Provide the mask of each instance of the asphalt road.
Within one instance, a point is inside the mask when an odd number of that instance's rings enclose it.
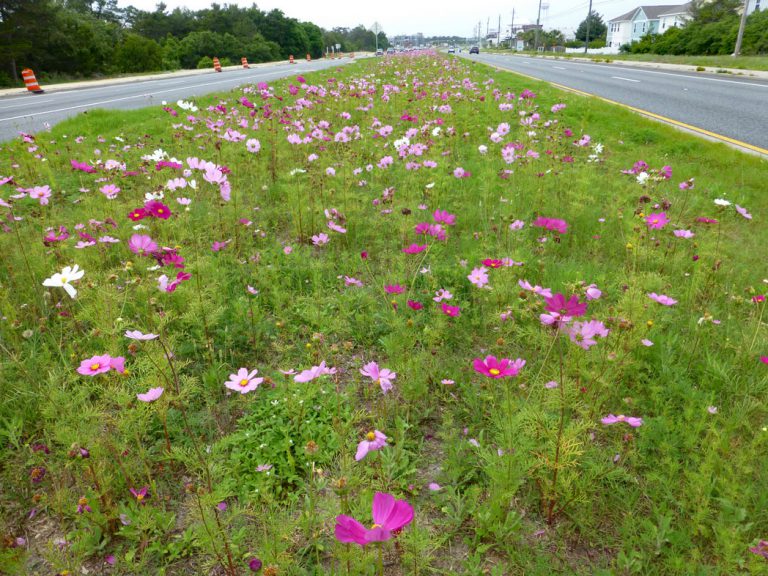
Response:
[[[731,76],[655,70],[610,64],[601,64],[505,55],[479,54],[465,57],[491,65],[586,92],[659,115],[720,135],[768,150],[768,81]]]
[[[108,85],[98,83],[91,87],[57,91],[36,95],[28,94],[0,97],[0,142],[13,139],[21,132],[36,133],[65,119],[89,109],[101,108],[122,109],[133,109],[161,104],[162,101],[174,102],[179,99],[186,99],[214,92],[227,91],[245,83],[257,83],[342,65],[354,61],[346,58],[339,60],[317,60],[310,62],[299,60],[293,65],[284,63],[249,69],[226,70],[221,73],[210,72],[210,74],[183,76],[176,75],[161,79],[138,81],[132,83]]]

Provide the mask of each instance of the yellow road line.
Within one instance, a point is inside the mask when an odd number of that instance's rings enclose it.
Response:
[[[597,95],[532,76],[497,66],[491,66],[501,71],[511,72],[533,80],[547,82],[556,87],[562,90],[573,92],[581,95],[595,98],[600,100],[664,122],[698,133],[705,135],[711,138],[725,142],[768,156],[768,150],[760,147],[719,134],[660,115]]]

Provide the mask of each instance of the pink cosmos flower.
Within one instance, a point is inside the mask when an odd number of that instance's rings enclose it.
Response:
[[[136,499],[139,504],[145,504],[145,500],[148,496],[148,492],[149,486],[144,486],[137,490],[131,487],[129,490]]]
[[[152,240],[150,236],[146,235],[133,234],[129,240],[128,247],[133,253],[143,256],[145,256],[158,251],[158,244]]]
[[[375,430],[367,433],[365,439],[359,443],[355,457],[355,461],[360,461],[371,451],[375,451],[387,446],[386,442],[387,438],[383,433],[377,430]]]
[[[545,298],[552,298],[551,289],[542,287],[537,285],[533,286],[526,280],[519,280],[518,284],[521,288],[525,290],[534,292],[536,294]]]
[[[542,217],[538,217],[532,224],[533,226],[545,228],[545,229],[556,232],[560,234],[566,234],[568,225],[566,221],[560,219],[546,218]]]
[[[513,361],[507,358],[498,359],[494,356],[488,355],[484,360],[480,358],[475,358],[473,362],[473,366],[476,371],[489,378],[498,379],[508,377],[513,377],[517,376],[519,372],[525,365],[526,361],[519,358]]]
[[[643,422],[642,418],[625,416],[623,415],[615,416],[612,414],[610,414],[600,420],[605,425],[611,425],[616,423],[623,422],[634,428],[641,426]]]
[[[482,261],[483,266],[487,266],[488,268],[495,269],[502,267],[505,263],[500,259],[492,259],[488,258],[483,260]]]
[[[369,543],[386,541],[392,538],[392,533],[400,530],[411,522],[414,515],[413,508],[404,500],[397,500],[390,494],[377,492],[374,496],[372,508],[373,524],[372,528],[368,529],[358,521],[346,515],[336,516],[335,536],[338,541],[344,543],[355,543],[363,547]]]
[[[112,368],[110,364],[111,356],[107,354],[99,356],[96,356],[83,360],[77,370],[77,372],[83,375],[93,376],[107,372]]]
[[[108,184],[103,186],[98,190],[105,195],[107,199],[111,200],[116,198],[121,190],[119,187],[113,184]]]
[[[424,305],[420,302],[412,300],[408,300],[407,302],[407,306],[412,309],[416,311],[423,309]]]
[[[742,216],[746,219],[750,220],[752,219],[752,215],[744,208],[736,204],[735,207],[736,211]]]
[[[587,308],[587,304],[578,301],[578,296],[573,295],[567,302],[563,294],[558,293],[553,296],[545,299],[546,305],[546,309],[550,314],[540,314],[541,322],[546,325],[558,324],[566,324],[570,322],[573,317],[583,316]]]
[[[436,302],[440,302],[443,300],[449,300],[453,298],[453,296],[448,290],[444,289],[441,289],[436,292],[436,296],[432,299]]]
[[[344,277],[345,281],[345,286],[349,287],[350,286],[362,287],[363,283],[359,280],[353,277],[346,276]]]
[[[592,320],[587,322],[578,322],[574,323],[569,332],[570,339],[579,346],[585,350],[589,350],[590,347],[597,344],[596,337],[606,338],[610,331],[605,327],[603,323],[599,321]]]
[[[692,238],[696,235],[695,234],[689,230],[674,230],[673,234],[674,234],[675,237],[688,239]]]
[[[92,508],[88,504],[87,498],[85,496],[81,496],[78,501],[78,505],[76,511],[78,514],[82,514],[85,512],[92,512]]]
[[[666,295],[659,295],[655,293],[648,293],[648,297],[658,303],[667,306],[671,306],[677,303],[677,301]]]
[[[139,400],[143,402],[149,403],[155,401],[161,397],[164,391],[163,387],[150,388],[151,389],[144,393],[140,393],[136,395]]]
[[[437,223],[445,224],[447,226],[454,226],[456,219],[456,215],[444,210],[436,210],[433,214],[433,220]]]
[[[121,374],[125,372],[125,366],[124,368],[125,358],[121,356],[119,357],[111,357],[109,363],[110,367]]]
[[[648,229],[661,229],[665,227],[670,221],[664,211],[659,213],[652,213],[645,217],[645,221]]]
[[[253,153],[258,153],[261,147],[260,143],[258,139],[248,139],[246,142],[246,148],[248,152]]]
[[[403,286],[399,285],[385,285],[384,289],[386,294],[401,294],[403,293],[405,289]]]
[[[586,297],[587,301],[599,299],[602,295],[602,291],[594,284],[590,284],[586,289]]]
[[[150,333],[144,334],[137,330],[132,331],[128,330],[124,334],[127,338],[135,340],[146,341],[155,339],[159,337],[158,335]]]
[[[480,267],[472,270],[471,274],[467,276],[468,280],[474,285],[480,288],[488,284],[489,280],[488,274],[488,270],[484,267]]]
[[[427,249],[427,245],[421,245],[414,243],[407,247],[402,249],[402,252],[409,254],[416,254],[421,252]]]
[[[320,233],[311,237],[313,245],[318,246],[323,246],[329,242],[329,236],[324,233]]]
[[[335,374],[336,372],[336,368],[328,368],[323,360],[319,366],[313,366],[311,369],[302,371],[294,377],[294,382],[304,383],[308,382],[324,375]]]
[[[225,383],[225,386],[230,389],[245,394],[257,388],[262,383],[264,379],[260,377],[255,377],[259,370],[255,369],[249,372],[247,368],[240,368],[236,374],[230,374],[230,380]]]
[[[756,546],[748,549],[753,554],[761,556],[767,560],[768,560],[768,541],[764,540],[760,540]]]
[[[38,186],[25,190],[29,195],[30,198],[37,199],[42,206],[49,204],[49,199],[51,195],[51,191],[49,185],[43,186]]]
[[[441,306],[441,311],[446,315],[452,317],[458,317],[460,314],[460,307],[456,306],[451,306],[444,302]]]
[[[361,374],[370,378],[381,386],[382,391],[386,394],[393,387],[392,380],[396,379],[397,374],[385,368],[380,369],[376,362],[372,361],[364,366],[360,371]]]

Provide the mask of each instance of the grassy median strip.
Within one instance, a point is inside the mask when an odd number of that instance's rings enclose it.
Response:
[[[765,327],[766,161],[677,131],[604,103],[462,59],[422,54],[378,59],[204,98],[129,112],[91,111],[34,136],[25,135],[0,150],[9,161],[0,167],[1,243],[0,484],[0,567],[12,574],[100,571],[116,574],[624,574],[761,573],[768,550],[766,475],[768,352]]]

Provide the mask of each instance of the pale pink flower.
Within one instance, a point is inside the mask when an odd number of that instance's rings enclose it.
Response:
[[[642,418],[636,417],[625,416],[623,415],[615,416],[611,414],[601,419],[601,421],[604,425],[609,425],[617,423],[623,422],[634,428],[641,426],[643,422]]]
[[[139,400],[143,402],[149,403],[155,401],[161,397],[164,391],[164,387],[155,387],[157,388],[152,388],[145,393],[141,393],[136,395]]]
[[[236,374],[230,374],[230,380],[225,383],[225,386],[230,389],[245,394],[257,388],[262,383],[264,379],[260,377],[255,377],[259,370],[255,369],[249,372],[247,368],[240,368]]]
[[[453,298],[453,296],[447,289],[441,289],[436,292],[436,296],[432,298],[436,302],[440,302],[444,300],[449,300]]]
[[[488,270],[484,267],[480,267],[472,270],[471,274],[467,276],[468,280],[474,285],[480,288],[488,284],[489,280],[488,274]]]
[[[158,335],[150,333],[144,334],[137,330],[132,331],[128,330],[124,334],[127,338],[135,340],[146,341],[155,339],[159,337]]]
[[[374,382],[379,384],[384,394],[393,388],[392,380],[396,379],[397,374],[385,368],[380,369],[376,362],[372,361],[364,366],[360,371],[362,375],[371,378]]]
[[[667,306],[671,306],[677,303],[677,301],[666,295],[659,295],[655,293],[648,293],[648,297],[658,303]]]
[[[367,433],[365,439],[359,443],[355,457],[355,461],[360,461],[371,451],[375,451],[387,446],[386,442],[387,438],[383,433],[377,430],[375,430]]]
[[[336,372],[336,368],[328,368],[323,360],[319,366],[314,366],[310,369],[302,371],[294,377],[294,381],[301,383],[306,383],[324,375],[335,374]]]

